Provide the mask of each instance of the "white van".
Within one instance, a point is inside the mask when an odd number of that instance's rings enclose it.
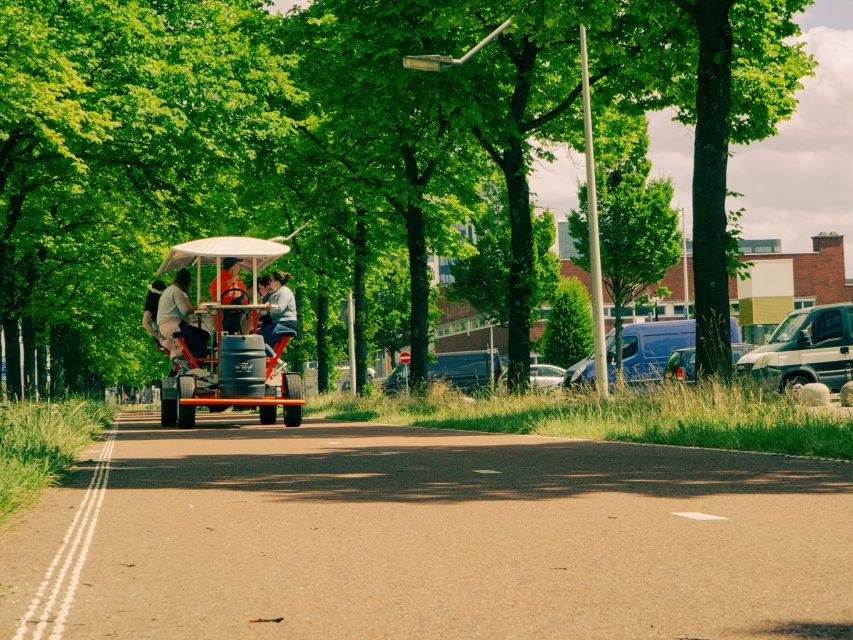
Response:
[[[812,307],[790,313],[775,330],[766,344],[743,356],[736,364],[736,371],[740,373],[751,373],[754,377],[772,381],[781,389],[796,389],[806,383],[821,382],[836,392],[847,382],[853,379],[850,349],[853,344],[853,302]]]

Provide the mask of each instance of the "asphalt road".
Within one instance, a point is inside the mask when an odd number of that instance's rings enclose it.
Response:
[[[125,413],[104,440],[91,448],[62,488],[53,489],[10,530],[0,534],[0,638],[162,638],[167,639],[316,638],[395,638],[728,639],[853,638],[853,465],[772,456],[505,435],[493,435],[309,420],[299,429],[261,427],[255,417],[238,414],[201,415],[196,431],[161,430],[156,415]],[[726,519],[695,519],[674,513],[702,514]]]

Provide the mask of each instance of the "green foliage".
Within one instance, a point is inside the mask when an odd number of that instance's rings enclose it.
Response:
[[[68,327],[83,338],[81,357],[93,375],[107,382],[143,383],[159,373],[162,366],[139,322],[148,284],[166,248],[191,237],[246,231],[238,199],[259,146],[288,138],[295,123],[289,112],[304,98],[287,79],[292,60],[271,49],[270,42],[280,20],[263,11],[255,0],[213,0],[202,3],[151,2],[114,4],[98,0],[38,3],[27,0],[10,0],[0,10],[0,82],[5,87],[0,109],[0,205],[6,216],[0,231],[7,240],[0,254],[0,313],[9,320],[24,316],[34,319],[44,340],[54,327]]]
[[[286,266],[304,285],[308,302],[322,288],[334,296],[350,284],[354,211],[365,211],[371,264],[407,245],[416,266],[409,288],[421,328],[427,324],[427,289],[421,267],[427,253],[454,254],[458,238],[452,223],[487,215],[477,210],[485,157],[496,162],[508,187],[491,221],[482,222],[480,254],[501,258],[494,262],[473,256],[469,290],[484,297],[474,305],[502,324],[507,324],[508,266],[516,265],[515,302],[530,311],[549,296],[554,267],[536,258],[553,228],[527,215],[527,178],[533,156],[549,157],[548,144],[559,141],[581,148],[577,23],[588,24],[599,159],[610,168],[622,147],[638,136],[632,116],[646,109],[675,105],[683,122],[695,122],[697,47],[696,25],[682,13],[693,3],[609,0],[582,4],[513,0],[470,7],[445,0],[379,3],[362,0],[318,0],[286,17],[268,15],[259,0],[144,0],[140,2],[6,0],[0,7],[0,203],[0,313],[9,323],[25,318],[38,328],[37,342],[67,331],[81,340],[79,356],[94,379],[140,384],[160,374],[163,364],[139,323],[144,293],[166,248],[180,241],[211,235],[285,236],[306,221],[315,222],[298,237]],[[730,13],[734,36],[732,142],[766,138],[795,108],[794,92],[812,67],[792,18],[808,0],[738,0]],[[419,52],[460,52],[512,15],[512,27],[467,65],[438,75],[403,70],[400,57]],[[510,208],[517,231],[532,222],[531,246],[508,246]],[[402,311],[398,301],[383,300],[377,307]]]
[[[749,268],[753,266],[755,262],[743,260],[744,254],[740,246],[740,241],[742,238],[742,227],[740,223],[740,219],[745,212],[744,207],[736,210],[730,210],[728,213],[728,226],[725,237],[726,253],[726,271],[730,277],[745,280],[749,277]],[[728,194],[731,197],[738,197],[743,194],[729,191]]]
[[[601,268],[603,280],[615,304],[622,309],[644,290],[662,279],[667,269],[676,263],[681,255],[681,234],[678,229],[678,211],[672,208],[672,182],[668,179],[649,179],[651,165],[646,158],[647,138],[627,149],[624,159],[608,170],[599,166],[597,172],[599,219],[599,238],[601,250]],[[569,216],[569,229],[579,256],[573,260],[582,268],[589,271],[589,232],[586,185],[582,185],[578,194],[581,206]]]
[[[509,280],[512,257],[511,246],[511,232],[507,212],[506,193],[502,186],[494,182],[489,182],[483,187],[484,199],[479,211],[471,219],[477,238],[476,245],[470,245],[451,266],[451,273],[456,281],[448,291],[448,299],[457,302],[467,301],[480,313],[486,315],[493,324],[506,327],[509,316]],[[560,262],[551,250],[555,240],[555,224],[550,211],[544,211],[533,217],[534,272],[529,279],[531,321],[536,310],[553,295],[559,281]]]
[[[621,394],[604,403],[593,389],[572,394],[497,395],[474,403],[462,403],[446,389],[436,389],[421,397],[381,397],[355,400],[343,397],[331,397],[310,401],[307,407],[308,415],[337,419],[491,432],[533,434],[542,436],[659,443],[676,445],[779,453],[853,460],[853,422],[841,413],[808,411],[774,391],[769,393],[750,384],[727,384],[714,380],[693,385],[667,384]]]
[[[28,403],[0,404],[0,526],[16,511],[32,503],[43,488],[55,482],[73,462],[76,454],[110,423],[111,413],[103,403],[74,400],[59,403],[32,404]]]
[[[562,278],[551,300],[551,309],[543,337],[543,354],[547,362],[566,368],[588,356],[593,347],[593,330],[589,295],[585,286],[576,278]]]
[[[597,172],[601,264],[603,280],[615,304],[622,309],[648,287],[660,281],[668,268],[677,262],[681,254],[678,212],[671,207],[673,189],[670,179],[649,179],[650,165],[645,156],[648,142],[646,138],[628,149],[624,158],[608,171],[599,165]],[[579,191],[580,209],[572,212],[569,218],[570,232],[579,255],[574,261],[586,271],[590,269],[589,250],[588,205],[586,185],[582,185]]]
[[[622,347],[622,319],[626,307],[649,287],[662,279],[667,269],[677,262],[681,254],[681,237],[678,212],[671,208],[673,189],[670,179],[649,179],[651,166],[646,157],[648,138],[644,135],[628,147],[623,158],[608,170],[599,165],[596,180],[598,190],[600,251],[602,280],[614,303],[616,319],[615,336],[616,370],[621,373]],[[572,212],[569,218],[570,231],[579,255],[574,261],[585,270],[590,270],[587,185],[582,185],[579,191],[580,209]]]

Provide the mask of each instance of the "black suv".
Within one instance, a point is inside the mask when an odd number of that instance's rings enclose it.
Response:
[[[455,388],[465,393],[471,393],[479,389],[489,387],[493,378],[496,383],[503,370],[501,360],[497,351],[491,353],[487,351],[469,351],[463,352],[432,354],[433,361],[428,363],[428,380],[444,380],[448,382]],[[383,386],[385,393],[392,394],[398,393],[404,390],[406,382],[407,366],[402,364],[395,367],[385,380]]]

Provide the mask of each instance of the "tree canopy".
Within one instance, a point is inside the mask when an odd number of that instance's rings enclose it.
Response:
[[[324,326],[331,307],[351,289],[356,296],[360,372],[372,345],[390,349],[405,306],[396,293],[408,290],[408,329],[396,332],[412,344],[412,379],[425,379],[430,332],[430,254],[461,258],[458,279],[471,303],[510,328],[510,385],[523,388],[528,373],[532,314],[553,286],[554,260],[544,249],[554,229],[533,211],[528,183],[534,157],[549,157],[554,142],[581,148],[578,23],[588,25],[597,152],[611,170],[619,149],[636,139],[635,118],[646,110],[675,106],[680,122],[697,125],[694,200],[699,333],[714,334],[731,231],[726,228],[725,175],[728,144],[763,139],[794,111],[799,80],[813,69],[792,18],[809,0],[598,0],[588,3],[503,1],[464,5],[443,0],[379,3],[362,0],[317,0],[282,17],[265,12],[263,0],[143,0],[136,2],[7,0],[0,7],[0,313],[8,354],[24,343],[24,370],[10,358],[8,386],[15,395],[44,385],[49,350],[55,389],[94,390],[107,381],[145,382],[158,374],[159,362],[139,324],[143,295],[166,248],[180,241],[208,235],[284,236],[309,223],[295,239],[287,270],[297,272],[298,296],[306,321],[295,363],[331,355]],[[512,26],[467,64],[439,74],[415,73],[399,64],[404,54],[462,52],[508,18]],[[407,264],[386,281],[409,277],[390,297],[377,284],[389,257],[403,255]],[[479,224],[478,255],[463,247],[454,224]],[[394,309],[395,327],[373,329],[372,308]],[[496,173],[499,190],[483,192],[482,183]],[[701,368],[717,366],[699,351]]]

